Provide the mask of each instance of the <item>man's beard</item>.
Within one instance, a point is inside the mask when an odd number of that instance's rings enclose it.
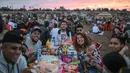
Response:
[[[67,29],[62,29],[62,31],[65,31]]]
[[[38,40],[36,40],[32,39],[32,42],[37,43]]]
[[[4,56],[4,60],[5,59],[7,63],[13,64],[17,63],[18,59],[15,61],[14,61],[10,59],[9,60],[7,56],[8,55]],[[3,55],[4,55],[4,54],[3,53]]]

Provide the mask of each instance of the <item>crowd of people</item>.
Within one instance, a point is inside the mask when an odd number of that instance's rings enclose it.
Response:
[[[130,24],[129,19],[118,18],[118,17],[113,16],[113,18],[93,18],[89,21],[87,21],[86,16],[81,16],[81,14],[74,14],[68,13],[67,15],[63,13],[44,13],[40,15],[31,13],[26,14],[22,13],[12,14],[5,17],[0,16],[0,32],[2,32],[5,25],[8,31],[5,34],[1,42],[2,44],[0,51],[0,73],[31,73],[30,64],[34,62],[38,59],[38,55],[40,51],[41,56],[45,50],[45,48],[49,48],[48,54],[46,55],[52,55],[56,56],[61,55],[58,53],[59,47],[63,46],[67,41],[71,41],[74,48],[73,48],[76,53],[76,58],[74,58],[80,61],[78,65],[79,73],[130,73],[130,61],[129,57],[125,54],[129,49],[127,43],[130,43]],[[112,31],[113,35],[112,33],[110,43],[108,46],[112,51],[108,53],[103,56],[101,56],[100,47],[99,49],[93,39],[89,36],[89,33],[96,34],[104,32],[105,31]],[[91,25],[93,26],[89,32],[84,31],[84,25]],[[43,23],[40,23],[39,20],[43,21]],[[75,72],[71,72],[69,73],[73,73]]]

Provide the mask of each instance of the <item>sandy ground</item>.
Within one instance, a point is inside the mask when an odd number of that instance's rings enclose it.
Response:
[[[108,46],[110,39],[111,35],[112,35],[110,31],[105,31],[103,35],[89,34],[88,35],[92,38],[94,42],[100,42],[102,45],[101,49],[100,47],[101,53],[103,56],[106,52],[107,53],[111,51],[108,47]],[[84,30],[87,31],[90,29],[90,27],[89,29],[90,25],[84,25]]]
[[[91,34],[87,34],[96,42],[100,42],[102,45],[101,49],[100,47],[101,53],[101,55],[103,55],[109,52],[111,52],[111,49],[107,46],[109,45],[112,33],[111,31],[105,31],[103,35],[99,35]],[[84,25],[84,30],[87,31],[90,29],[90,25]],[[126,54],[130,57],[130,44],[128,44],[129,48],[129,50]]]

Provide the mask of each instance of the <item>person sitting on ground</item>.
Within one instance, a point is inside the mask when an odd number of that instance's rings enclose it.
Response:
[[[101,33],[101,32],[96,24],[95,23],[92,29],[92,33],[96,34]]]
[[[28,22],[26,22],[25,27],[26,29],[30,30],[35,26],[39,26],[39,24],[35,18],[36,17],[32,18],[29,18]]]
[[[118,25],[114,27],[113,30],[113,34],[122,35],[123,31],[122,32],[121,24],[116,24]]]
[[[71,33],[67,28],[67,22],[65,21],[61,21],[60,26],[60,28],[58,32],[58,36],[56,37],[58,40],[59,45],[64,44],[64,42],[68,41],[66,40],[71,40],[72,36],[71,37]]]
[[[108,21],[108,23],[107,21],[105,25],[104,23],[104,31],[111,31],[113,28],[113,24],[111,24],[111,21]]]
[[[25,73],[27,72],[23,72],[27,67],[27,63],[25,59],[22,55],[21,49],[23,38],[21,33],[18,32],[20,31],[16,31],[12,30],[14,31],[10,31],[5,34],[2,41],[2,46],[0,50],[0,73]]]
[[[75,31],[76,29],[76,34],[75,35],[79,33],[83,33],[87,34],[88,33],[84,32],[83,27],[83,25],[79,24],[78,26],[77,24]],[[73,42],[75,42],[76,38],[76,36],[73,36],[72,39]]]
[[[41,32],[42,30],[40,37],[41,43],[42,41],[42,46],[45,46],[47,41],[50,37],[50,32],[48,28],[49,22],[45,22],[44,25],[45,26],[40,26]]]
[[[36,60],[37,58],[37,56],[36,56],[38,52],[39,49],[41,49],[42,43],[40,40],[40,37],[41,31],[40,27],[37,26],[33,27],[33,28],[31,32],[30,37],[27,38],[26,43],[27,46],[29,50],[34,52],[34,53],[31,58],[30,56],[28,60],[30,61],[28,62],[32,61],[32,62]]]
[[[130,44],[130,23],[127,23],[127,27],[124,28],[124,33],[123,35],[126,39],[128,44],[129,42]]]
[[[58,28],[56,23],[54,23],[54,25],[50,33],[51,37],[51,45],[56,46],[58,45],[58,39],[56,38],[58,35],[59,28]]]
[[[130,30],[130,22],[128,22],[126,27],[124,29],[124,33],[129,30]]]
[[[113,35],[110,41],[109,47],[113,50],[112,51],[118,52],[122,55],[126,62],[128,67],[130,67],[130,59],[127,57],[125,53],[129,50],[128,46],[126,45],[124,37],[117,35]]]
[[[123,57],[117,52],[111,52],[107,54],[103,57],[104,68],[103,66],[103,73],[119,73],[120,69],[125,68],[123,67],[127,67],[127,65]]]
[[[83,27],[84,26],[80,24],[76,26],[76,31],[77,35],[79,33],[84,33]]]
[[[73,43],[75,44],[73,44],[78,56],[78,60],[80,60],[79,68],[79,72],[82,73],[92,73],[90,72],[95,73],[100,73],[98,72],[102,70],[101,63],[102,63],[100,54],[100,50],[96,49],[96,47],[91,38],[84,33],[78,33],[76,36],[76,41]]]
[[[25,45],[26,39],[26,34],[27,30],[23,28],[22,28],[19,30],[22,35],[23,35],[23,39],[22,48],[22,53],[24,57],[26,55],[26,51],[28,48],[26,44]]]
[[[29,49],[28,50],[28,46],[26,44],[26,34],[27,30],[25,28],[21,28],[23,29],[18,30],[23,36],[23,41],[21,49],[22,47],[22,54],[26,59],[27,63],[30,63],[28,59],[30,57],[35,53]]]
[[[10,19],[8,23],[8,25],[9,25],[13,28],[11,30],[17,29],[17,24],[15,23],[15,19]]]

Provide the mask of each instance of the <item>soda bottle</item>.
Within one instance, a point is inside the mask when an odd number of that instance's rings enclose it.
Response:
[[[62,57],[63,52],[61,48],[58,48],[58,57],[61,61]]]

